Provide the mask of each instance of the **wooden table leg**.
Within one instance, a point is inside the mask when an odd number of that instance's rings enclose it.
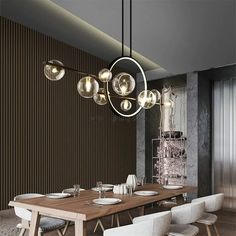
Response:
[[[30,224],[29,236],[38,236],[38,231],[40,219],[40,216],[38,211],[32,211],[31,223]]]
[[[87,234],[87,225],[85,221],[81,220],[76,220],[75,223],[75,236],[86,236]]]

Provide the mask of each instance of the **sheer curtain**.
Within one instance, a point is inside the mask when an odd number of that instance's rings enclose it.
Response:
[[[228,80],[220,81],[215,81],[213,88],[213,150],[213,193],[221,192],[225,193],[225,197],[224,208],[228,208],[236,210],[236,77]]]

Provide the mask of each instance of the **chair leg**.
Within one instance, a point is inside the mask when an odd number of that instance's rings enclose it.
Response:
[[[22,228],[20,232],[19,236],[24,236],[26,229],[24,228]]]
[[[43,233],[42,232],[38,232],[38,236],[43,236]]]
[[[214,229],[217,236],[220,236],[219,232],[215,224],[213,224],[213,229]]]
[[[101,220],[99,218],[99,224],[103,232],[105,231],[104,227]]]
[[[209,225],[205,225],[206,227],[206,229],[208,236],[211,236],[211,233]]]
[[[69,226],[70,222],[71,221],[67,221],[65,226],[62,232],[62,235],[65,235]]]
[[[133,221],[133,219],[131,215],[130,211],[128,211],[128,215],[131,222]]]
[[[58,236],[63,236],[60,230],[59,229],[55,230],[57,231]]]
[[[95,233],[99,224],[99,223],[98,219],[94,228],[94,231],[93,232]]]
[[[120,227],[119,215],[117,213],[116,215],[117,227]]]
[[[114,219],[115,215],[114,214],[110,217],[112,217],[111,220],[111,227],[113,227],[114,223]]]
[[[101,228],[104,233],[104,229],[105,230],[103,225],[100,219],[98,219],[94,229],[94,233],[95,233],[98,227],[99,224]]]

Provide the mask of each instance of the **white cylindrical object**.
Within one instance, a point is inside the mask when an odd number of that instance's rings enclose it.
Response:
[[[137,187],[137,181],[138,183],[136,175],[132,174],[131,174],[129,175],[128,176],[126,182],[127,185],[131,185],[134,191]]]

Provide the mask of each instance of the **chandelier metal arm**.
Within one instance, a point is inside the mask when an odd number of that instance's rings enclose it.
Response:
[[[112,95],[108,95],[112,98],[121,99],[123,100],[124,99],[135,101],[137,101],[137,98],[129,97],[124,97]],[[154,103],[157,105],[160,105],[162,106],[165,105],[158,102]]]
[[[55,64],[48,61],[44,61],[43,64],[44,65],[52,65],[56,67],[65,69],[71,71],[75,72],[83,76],[90,76],[96,79],[98,79],[98,76],[88,73],[79,71],[79,70],[69,67],[62,65],[64,66],[56,64]]]

